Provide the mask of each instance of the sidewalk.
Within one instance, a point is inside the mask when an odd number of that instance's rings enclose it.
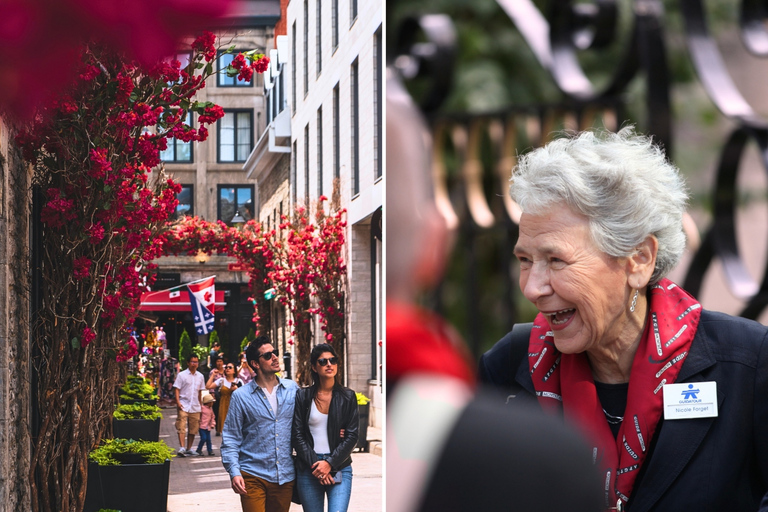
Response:
[[[171,462],[168,504],[168,512],[229,512],[241,510],[239,496],[232,491],[228,475],[222,466],[219,449],[221,438],[214,435],[212,439],[215,456],[174,457]],[[352,453],[353,480],[352,493],[349,510],[356,512],[382,512],[382,482],[381,430],[368,427],[368,438],[371,443],[371,453]],[[178,438],[174,426],[176,411],[175,407],[162,410],[163,416],[160,429],[160,439],[174,449],[178,449]],[[292,504],[289,512],[302,512],[301,505]],[[199,438],[196,439],[192,449],[196,449]]]

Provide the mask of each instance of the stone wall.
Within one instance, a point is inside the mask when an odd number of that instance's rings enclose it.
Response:
[[[266,176],[262,176],[259,180],[258,192],[259,198],[258,203],[260,210],[258,213],[258,220],[264,224],[267,228],[275,228],[280,222],[280,214],[289,215],[289,206],[290,202],[289,193],[290,154],[283,154]]]
[[[370,224],[354,224],[350,230],[350,238],[348,242],[349,257],[348,276],[348,320],[347,333],[348,337],[347,346],[347,385],[356,391],[366,393],[368,389],[368,382],[372,375],[371,362],[372,325],[371,318],[371,269],[370,246]]]
[[[13,137],[8,127],[0,119],[0,512],[11,512],[31,509],[28,480],[30,447],[27,435],[29,420],[30,389],[29,346],[29,260],[29,228],[30,176],[20,154],[13,146]]]

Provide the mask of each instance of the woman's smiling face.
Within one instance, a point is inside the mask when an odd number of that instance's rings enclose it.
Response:
[[[629,268],[626,258],[616,258],[603,253],[591,239],[588,219],[563,206],[555,206],[538,215],[523,213],[520,222],[519,236],[514,252],[521,265],[520,286],[523,293],[546,317],[552,331],[557,349],[564,353],[577,353],[594,350],[598,351],[623,338],[629,331],[628,300],[632,290],[628,284]]]

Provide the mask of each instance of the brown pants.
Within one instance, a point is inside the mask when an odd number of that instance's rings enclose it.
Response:
[[[245,484],[247,495],[241,495],[241,503],[243,512],[288,512],[290,508],[293,488],[295,481],[289,482],[282,485],[268,482],[266,480],[253,476],[241,471],[242,476]]]

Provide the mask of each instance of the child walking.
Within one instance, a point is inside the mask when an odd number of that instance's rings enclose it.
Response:
[[[196,452],[199,455],[203,455],[202,450],[204,443],[206,444],[208,455],[210,456],[214,455],[212,448],[210,431],[214,429],[216,424],[212,407],[212,404],[215,400],[213,396],[207,393],[203,398],[203,404],[199,430],[200,440]]]

